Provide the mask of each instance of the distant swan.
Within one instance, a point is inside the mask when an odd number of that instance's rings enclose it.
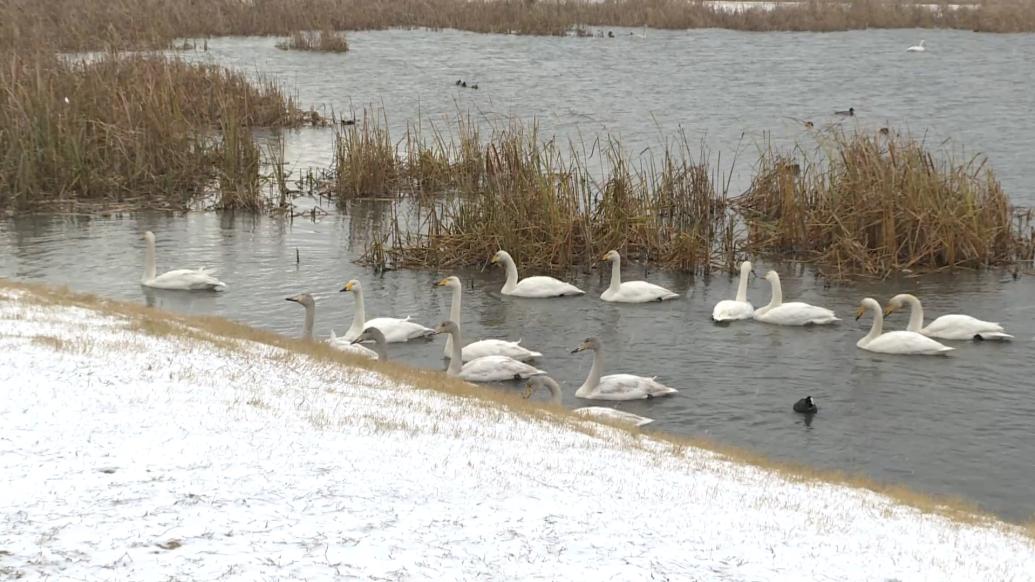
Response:
[[[906,329],[929,337],[948,340],[1011,340],[1014,336],[1004,333],[1004,328],[997,323],[980,320],[967,315],[952,314],[940,316],[924,328],[924,313],[919,299],[911,294],[899,294],[892,298],[884,311],[885,317],[907,304],[910,306],[910,318]]]
[[[954,349],[946,346],[917,332],[909,331],[893,331],[882,334],[883,322],[883,317],[880,304],[872,298],[864,298],[861,303],[856,313],[857,321],[868,309],[872,314],[874,319],[870,332],[856,343],[857,347],[866,350],[880,353],[910,355],[938,355],[945,354]]]
[[[462,348],[462,360],[466,362],[481,357],[493,355],[500,355],[523,361],[541,357],[541,353],[529,350],[519,345],[521,340],[513,342],[496,339],[487,339],[470,343]],[[462,285],[460,279],[454,275],[435,282],[434,286],[452,288],[452,299],[450,311],[450,320],[457,324],[458,329],[462,329],[461,318]],[[450,358],[452,354],[452,335],[448,335],[444,351],[444,357]]]
[[[718,302],[713,309],[712,317],[714,321],[719,322],[737,320],[750,319],[754,312],[754,307],[747,299],[747,292],[748,278],[752,273],[752,263],[748,261],[741,262],[737,294],[734,300],[723,300]]]
[[[905,50],[908,52],[926,52],[925,44],[925,40],[921,40],[919,45],[910,46]]]
[[[612,271],[610,285],[601,295],[601,299],[610,302],[641,303],[667,300],[679,297],[679,295],[663,287],[643,281],[637,281],[621,282],[621,259],[619,253],[615,250],[611,250],[600,260],[612,262]]]
[[[835,115],[842,116],[854,116],[854,107],[850,107],[848,110],[836,111],[835,110]]]
[[[500,292],[505,295],[532,298],[541,298],[565,296],[580,295],[585,293],[575,286],[547,276],[534,276],[519,280],[517,267],[511,255],[505,251],[499,250],[492,258],[492,264],[502,263],[506,270],[506,281]]]
[[[628,374],[615,374],[601,377],[604,366],[601,341],[594,337],[583,341],[572,353],[590,350],[594,351],[594,358],[591,370],[585,382],[576,391],[575,396],[579,398],[601,400],[634,400],[658,397],[677,393],[678,390],[659,383],[655,379]]]
[[[840,320],[832,310],[800,302],[783,303],[781,283],[778,274],[774,271],[769,271],[764,277],[770,283],[772,296],[769,304],[756,310],[754,314],[754,319],[767,323],[789,326],[820,325],[834,323]]]
[[[608,407],[593,406],[574,409],[572,413],[612,423],[630,425],[638,427],[654,422],[653,419]],[[527,382],[523,397],[528,400],[537,390],[544,389],[550,393],[550,402],[558,406],[562,405],[560,385],[547,375],[532,376]]]
[[[313,341],[313,331],[315,316],[315,300],[310,293],[302,293],[285,299],[288,301],[295,302],[301,305],[305,308],[305,319],[303,333],[303,338],[307,341]],[[347,342],[342,341],[335,337],[332,330],[331,337],[327,342],[330,347],[338,350],[356,355],[374,359],[378,357],[377,353],[362,346],[356,345],[351,345]]]
[[[144,235],[145,243],[145,266],[141,282],[143,286],[160,289],[177,290],[209,290],[222,291],[227,286],[213,276],[215,271],[211,269],[175,269],[156,277],[156,262],[155,235],[150,231],[146,231]]]
[[[343,339],[350,342],[358,337],[368,327],[377,327],[384,335],[388,343],[398,343],[421,337],[426,337],[434,334],[433,330],[414,322],[409,321],[410,317],[404,319],[383,317],[366,320],[365,313],[364,298],[361,285],[358,280],[351,280],[339,291],[354,293],[356,305],[352,324]]]
[[[496,355],[480,357],[462,364],[461,344],[462,340],[460,329],[454,321],[444,321],[434,330],[435,334],[448,333],[452,339],[452,353],[447,371],[448,376],[458,377],[471,382],[498,382],[520,380],[545,372],[534,367],[509,357]]]
[[[386,344],[386,339],[382,332],[377,327],[367,327],[362,334],[350,343],[355,347],[359,347],[368,351],[372,351],[357,345],[359,342],[370,341],[374,342],[374,351],[378,360],[383,362],[388,360]]]

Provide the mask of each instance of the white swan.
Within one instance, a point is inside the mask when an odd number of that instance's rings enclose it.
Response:
[[[905,50],[908,52],[926,52],[925,44],[925,40],[921,40],[919,45],[910,46]]]
[[[310,293],[304,293],[289,297],[285,300],[301,304],[305,309],[305,319],[303,333],[303,339],[309,341],[313,341],[313,331],[315,316],[315,300]],[[350,344],[337,338],[332,330],[331,338],[326,341],[331,347],[341,351],[376,360],[379,354],[362,346]]]
[[[160,289],[177,290],[211,290],[220,291],[225,289],[226,285],[213,276],[215,271],[211,269],[175,269],[156,276],[156,262],[155,235],[150,231],[146,231],[144,235],[145,243],[145,266],[141,282],[143,286]]]
[[[857,321],[868,310],[872,312],[874,320],[870,332],[855,344],[862,349],[874,352],[892,354],[915,355],[934,355],[945,354],[954,349],[946,346],[917,332],[909,331],[893,331],[882,334],[883,322],[883,317],[880,304],[872,298],[864,298],[861,303],[856,313]]]
[[[386,343],[386,339],[382,332],[377,327],[368,327],[355,339],[350,343],[355,347],[374,352],[378,360],[383,362],[388,361]],[[365,341],[372,341],[375,349],[371,350],[357,344]]]
[[[1004,333],[1003,327],[997,323],[980,320],[967,315],[952,314],[940,316],[924,328],[924,315],[922,306],[918,298],[910,294],[899,294],[892,298],[884,311],[885,317],[908,304],[910,308],[910,318],[906,329],[929,337],[948,340],[1011,340],[1014,336]]]
[[[621,258],[617,250],[612,250],[605,254],[601,261],[610,261],[612,265],[611,284],[600,296],[602,300],[610,302],[639,303],[668,300],[679,297],[679,295],[663,287],[643,281],[636,281],[622,282],[620,272]]]
[[[470,343],[462,348],[462,361],[467,362],[482,357],[496,355],[506,356],[521,361],[525,361],[540,357],[542,354],[520,346],[520,340],[513,342],[495,339],[487,339]],[[450,320],[457,324],[458,329],[462,329],[461,318],[462,285],[460,279],[454,275],[435,282],[434,287],[448,287],[452,289],[452,299],[450,311]],[[444,357],[450,358],[452,354],[452,336],[448,334],[444,351]]]
[[[462,364],[461,344],[462,340],[460,329],[454,321],[444,321],[434,330],[436,334],[447,333],[452,337],[452,352],[447,372],[448,376],[456,377],[473,382],[500,382],[524,379],[545,372],[527,364],[505,356],[484,356]]]
[[[598,338],[593,337],[585,340],[570,353],[576,353],[586,350],[591,350],[595,353],[591,370],[585,382],[576,391],[575,396],[579,398],[601,400],[633,400],[651,398],[673,394],[679,391],[659,383],[655,379],[628,374],[615,374],[602,377],[603,365],[603,358],[601,342]]]
[[[749,319],[754,315],[754,307],[747,299],[747,292],[748,278],[752,273],[752,263],[749,261],[742,261],[740,268],[740,275],[737,293],[734,300],[723,300],[718,302],[713,309],[712,317],[714,321],[720,322],[727,321]]]
[[[832,310],[800,302],[782,303],[782,288],[778,274],[774,271],[770,271],[764,276],[771,286],[772,297],[769,304],[754,311],[754,319],[767,323],[790,326],[818,325],[829,324],[840,321]]]
[[[574,409],[572,413],[611,423],[640,427],[655,421],[653,419],[608,407],[593,406]],[[562,405],[560,385],[547,375],[532,376],[527,382],[522,398],[529,399],[538,389],[546,389],[550,394],[551,403],[558,406]]]
[[[361,284],[356,280],[348,281],[339,292],[351,292],[355,295],[356,306],[352,325],[346,333],[343,339],[350,342],[358,337],[368,327],[377,327],[384,335],[388,343],[398,343],[421,337],[426,337],[433,334],[433,330],[414,322],[409,321],[410,317],[404,319],[383,317],[365,320],[365,312],[364,299]]]
[[[501,294],[521,297],[534,298],[543,298],[565,296],[580,295],[585,293],[575,286],[547,276],[534,276],[519,280],[517,267],[512,257],[505,251],[500,250],[491,259],[492,264],[502,263],[506,270],[506,281],[501,290]]]

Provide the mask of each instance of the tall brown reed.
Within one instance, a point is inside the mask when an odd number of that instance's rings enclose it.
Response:
[[[325,29],[317,31],[295,31],[284,41],[278,43],[277,47],[286,50],[295,50],[344,53],[350,49],[345,34],[342,32]]]

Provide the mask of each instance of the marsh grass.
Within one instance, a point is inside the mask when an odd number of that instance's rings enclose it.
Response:
[[[928,271],[959,267],[975,268],[1030,259],[1030,234],[1019,221],[1015,227],[1013,208],[991,169],[980,156],[957,162],[954,158],[936,159],[921,140],[891,132],[852,133],[835,130],[820,135],[815,152],[799,148],[793,153],[764,150],[750,191],[737,204],[749,228],[746,248],[755,253],[802,258],[823,265],[828,272],[883,276],[900,271]]]
[[[527,421],[563,427],[582,433],[593,441],[586,446],[606,446],[648,452],[661,463],[674,459],[689,463],[692,471],[696,452],[704,451],[730,463],[731,474],[743,468],[765,471],[775,478],[822,486],[832,484],[868,490],[925,513],[942,516],[958,523],[982,525],[1035,537],[1035,529],[1030,522],[1017,527],[1005,526],[993,516],[979,512],[970,503],[956,498],[931,496],[900,486],[883,484],[862,476],[774,460],[754,452],[705,439],[652,432],[647,440],[637,428],[599,424],[580,417],[563,408],[522,399],[519,394],[484,389],[447,376],[440,371],[412,368],[400,363],[382,363],[340,352],[323,343],[296,340],[215,317],[187,316],[32,283],[16,282],[0,278],[0,289],[22,293],[15,301],[26,305],[74,306],[129,320],[127,329],[138,330],[151,336],[190,340],[194,344],[204,343],[242,353],[247,344],[259,344],[278,348],[308,363],[314,371],[324,367],[348,374],[374,373],[412,389],[433,391],[457,399],[450,419],[442,418],[444,427],[455,417],[504,417],[514,415]],[[347,420],[316,411],[311,418],[316,428],[327,431]],[[386,419],[375,423],[380,431],[417,431],[415,427]],[[37,344],[60,349],[64,343],[41,339]],[[267,356],[279,362],[287,361],[274,352]],[[257,400],[250,406],[261,407],[264,402]]]
[[[40,53],[1,53],[0,84],[5,89],[0,95],[0,207],[25,208],[44,203],[103,201],[115,204],[137,201],[150,206],[184,206],[188,201],[226,190],[225,207],[253,207],[258,176],[255,147],[247,126],[298,126],[309,118],[268,79],[252,84],[243,75],[217,67],[156,57],[107,54],[94,59],[74,61]]]
[[[295,31],[284,41],[277,43],[276,47],[285,50],[294,50],[343,53],[350,49],[344,32],[325,29],[317,31]]]

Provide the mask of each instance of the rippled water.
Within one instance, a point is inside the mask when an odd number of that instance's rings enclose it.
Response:
[[[1032,440],[1035,304],[1035,272],[1014,279],[1006,272],[956,274],[828,287],[808,273],[783,265],[785,296],[834,308],[846,321],[830,328],[788,329],[747,322],[720,328],[708,320],[713,303],[734,294],[735,281],[651,271],[648,278],[684,294],[679,300],[655,305],[610,305],[597,298],[606,285],[606,269],[579,274],[575,282],[589,292],[585,298],[526,300],[500,296],[503,274],[494,268],[453,273],[399,270],[379,278],[354,263],[374,228],[392,214],[387,203],[364,201],[317,221],[204,213],[161,215],[142,213],[109,217],[30,216],[0,221],[0,276],[68,284],[73,288],[191,313],[213,313],[290,335],[301,332],[302,309],[284,298],[305,289],[318,294],[317,333],[343,332],[351,322],[353,300],[335,291],[351,277],[364,281],[369,317],[410,315],[429,326],[448,315],[449,293],[430,286],[439,277],[456,273],[466,281],[464,326],[467,339],[518,338],[546,355],[539,364],[567,387],[566,404],[576,405],[570,393],[589,372],[590,355],[567,353],[587,335],[604,337],[611,371],[653,375],[682,391],[678,397],[620,404],[620,408],[655,418],[657,430],[714,438],[783,459],[854,472],[929,492],[962,496],[1009,519],[1022,520],[1035,514],[1035,444]],[[834,122],[830,112],[853,105],[860,114],[847,123],[864,127],[907,126],[937,142],[946,138],[986,152],[1016,201],[1033,205],[1035,129],[1030,68],[1035,52],[1035,35],[982,35],[952,31],[869,31],[827,34],[759,34],[709,30],[682,32],[648,31],[645,40],[622,30],[616,39],[553,39],[414,31],[353,33],[347,56],[276,51],[273,39],[223,39],[210,42],[211,51],[192,55],[278,76],[297,89],[301,102],[339,111],[382,102],[396,128],[420,115],[427,123],[467,110],[490,119],[539,118],[545,132],[592,139],[606,131],[622,135],[631,151],[656,145],[683,127],[691,141],[702,139],[728,159],[739,147],[748,161],[767,131],[780,143],[803,136],[798,123],[786,117]],[[886,299],[904,290],[921,296],[930,315],[960,312],[1003,322],[1018,341],[1006,344],[961,344],[949,359],[873,355],[854,347],[869,325],[850,317],[861,296]],[[144,293],[139,286],[144,229],[158,233],[159,268],[214,266],[231,288],[224,294]],[[327,163],[333,132],[309,129],[286,133],[289,158],[298,168]],[[390,346],[394,358],[419,366],[443,367],[441,341]],[[809,423],[791,411],[791,403],[808,393],[816,397],[821,410]],[[756,306],[766,302],[767,287],[757,279],[749,289]],[[932,51],[918,56],[902,52],[923,35]],[[451,85],[458,77],[479,82],[482,89],[462,91]],[[626,278],[643,277],[643,266],[626,265]],[[896,315],[890,325],[904,327],[906,315]],[[751,164],[742,160],[741,185]]]

